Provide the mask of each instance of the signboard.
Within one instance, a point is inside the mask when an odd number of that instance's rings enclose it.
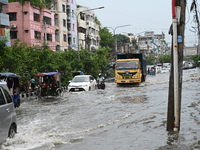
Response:
[[[182,36],[180,35],[178,35],[178,43],[182,43]]]

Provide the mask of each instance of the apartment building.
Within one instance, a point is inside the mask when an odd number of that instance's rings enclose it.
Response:
[[[42,46],[46,45],[54,51],[66,51],[69,49],[79,50],[82,47],[93,51],[99,47],[100,40],[99,29],[99,25],[95,21],[95,17],[94,12],[85,7],[81,7],[77,13],[77,7],[76,0],[54,0],[51,5],[51,9],[41,9],[32,5],[29,1],[26,1],[24,5],[22,5],[18,2],[10,2],[4,9],[5,14],[6,12],[8,23],[10,22],[10,26],[8,25],[8,32],[10,35],[11,41],[11,45],[19,38],[21,43],[23,42],[30,46],[38,45],[42,47]],[[6,1],[2,0],[0,1]],[[76,17],[79,16],[79,18]]]
[[[79,48],[85,48],[91,51],[94,51],[99,47],[100,43],[100,38],[99,31],[100,27],[99,26],[95,21],[95,16],[93,11],[88,9],[87,7],[79,7],[78,9],[77,7],[78,24],[78,34],[79,44]]]
[[[138,36],[138,39],[139,51],[143,53],[144,55],[149,56],[155,56],[162,55],[164,50],[164,45],[165,47],[164,40],[165,36],[162,32],[162,34],[154,34],[154,31],[146,31],[144,34],[144,36]]]
[[[76,9],[76,1],[74,0],[54,0],[53,7],[52,9],[55,13],[55,17],[54,15],[55,21],[55,26],[56,44],[56,48],[57,52],[59,50],[65,51],[68,49],[72,49],[77,50],[78,48],[77,32],[77,28]]]
[[[77,28],[78,30],[77,25],[77,20],[76,9],[77,11],[76,1],[74,0],[67,0],[67,22],[68,38],[68,48],[76,50],[78,50],[78,37],[77,32],[78,34]]]
[[[36,45],[41,46],[48,45],[48,47],[54,51],[56,50],[55,34],[54,23],[54,12],[48,9],[42,9],[42,10],[37,7],[32,6],[29,1],[26,1],[24,5],[22,5],[18,2],[13,2],[8,4],[4,11],[9,15],[10,26],[10,30],[11,46],[17,38],[20,38],[20,41],[25,43],[29,46],[33,46]]]
[[[8,29],[10,25],[9,20],[9,15],[5,14],[4,11],[4,6],[7,6],[8,4],[8,0],[0,0],[0,38],[6,38],[7,40],[6,45],[9,46],[10,46],[10,36],[9,29]]]

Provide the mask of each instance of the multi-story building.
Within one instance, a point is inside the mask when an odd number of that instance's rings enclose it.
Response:
[[[66,0],[60,1],[62,0],[55,0],[53,4],[53,8],[52,9],[55,13],[54,18],[55,24],[54,22],[55,26],[55,33],[56,47],[56,51],[62,50],[65,51],[68,49],[67,38],[67,22],[66,5]]]
[[[162,55],[163,53],[163,49],[165,45],[164,45],[163,41],[165,37],[165,35],[163,34],[154,34],[154,31],[146,31],[144,35],[145,36],[139,36],[138,39],[139,51],[143,53],[144,55],[149,56],[155,56]]]
[[[50,12],[52,11],[46,8],[41,10],[40,8],[32,6],[29,1],[26,1],[24,5],[22,5],[18,2],[13,2],[8,4],[8,7],[5,8],[5,12],[9,15],[10,25],[10,30],[11,46],[17,38],[20,38],[20,42],[23,42],[30,46],[38,45],[42,47],[47,45],[49,48],[55,51],[56,49],[55,35],[54,22],[54,12]]]
[[[69,49],[80,50],[81,47],[86,48],[92,51],[99,47],[100,40],[99,29],[99,25],[95,21],[95,17],[94,12],[87,8],[81,7],[77,13],[77,9],[76,0],[54,0],[51,5],[51,9],[46,9],[48,8],[41,9],[32,5],[29,1],[26,1],[24,5],[18,2],[13,2],[9,3],[7,7],[4,7],[6,15],[10,22],[10,28],[9,26],[10,31],[11,45],[15,42],[15,40],[19,38],[20,42],[24,42],[29,46],[39,45],[40,46],[47,46],[51,49],[55,51],[60,51],[58,50],[66,51]],[[76,17],[79,16],[79,18]]]
[[[8,4],[8,0],[0,0],[0,38],[6,38],[7,40],[7,41],[6,45],[9,46],[10,46],[10,37],[9,30],[8,28],[10,24],[9,23],[9,15],[5,14],[3,10],[4,10],[4,7],[2,6],[7,6]]]
[[[74,0],[67,0],[67,21],[68,37],[68,48],[75,49],[73,50],[78,50],[78,38],[77,31],[78,33],[77,28],[78,30],[77,25],[77,20],[76,9],[77,11],[76,1]]]
[[[99,47],[100,43],[99,26],[96,22],[94,12],[86,7],[81,7],[77,8],[78,26],[78,34],[79,44],[79,48],[85,48],[91,51],[93,51],[97,49]]]
[[[70,48],[71,49],[77,50],[78,48],[77,32],[77,28],[76,9],[76,1],[74,0],[54,0],[53,6],[53,10],[55,13],[55,26],[56,44],[56,50],[60,50],[65,51]]]

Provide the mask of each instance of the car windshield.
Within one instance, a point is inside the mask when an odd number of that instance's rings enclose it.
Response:
[[[89,78],[87,77],[74,77],[72,80],[72,82],[89,82]]]
[[[118,70],[131,69],[129,70],[134,69],[138,69],[138,61],[118,61],[116,64],[116,69]]]

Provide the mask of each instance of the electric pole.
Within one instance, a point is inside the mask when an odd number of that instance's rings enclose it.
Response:
[[[169,89],[168,102],[167,123],[167,130],[170,131],[180,131],[180,122],[181,114],[180,116],[181,108],[181,104],[182,84],[182,69],[183,55],[184,41],[185,21],[185,16],[186,0],[172,0],[172,15],[173,23],[171,27],[170,34],[172,34],[172,51],[171,55],[173,59],[172,60],[170,74]]]

